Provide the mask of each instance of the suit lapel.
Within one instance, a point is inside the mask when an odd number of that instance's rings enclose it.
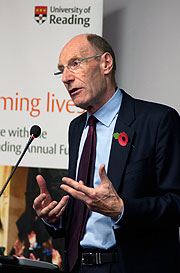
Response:
[[[70,127],[71,128],[69,134],[70,132],[69,141],[70,147],[69,160],[68,177],[75,179],[76,175],[76,169],[78,154],[79,146],[82,133],[83,129],[85,125],[86,119],[86,113],[83,114],[76,119],[72,121],[72,123]],[[70,196],[70,199],[68,203],[68,207],[67,207],[65,216],[66,218],[64,222],[65,226],[64,226],[67,232],[66,234],[69,234],[69,230],[72,217],[73,208],[74,200],[72,196]],[[67,239],[67,241],[66,244],[68,241]]]
[[[69,164],[70,162],[69,171],[69,176],[74,179],[75,179],[76,173],[76,169],[78,154],[80,142],[81,137],[82,133],[83,130],[85,125],[86,119],[86,113],[84,113],[84,114],[78,117],[76,121],[74,119],[74,122],[71,129],[70,136],[70,146],[71,152],[70,150],[70,155]]]
[[[118,191],[123,174],[127,161],[129,153],[132,148],[132,142],[134,134],[134,130],[130,127],[135,118],[134,109],[134,99],[128,95],[122,90],[121,91],[123,92],[123,96],[122,103],[115,127],[114,132],[114,133],[118,132],[119,133],[124,132],[127,134],[128,138],[128,142],[126,146],[121,146],[118,141],[118,140],[113,137],[109,161],[108,172],[108,176],[116,190],[117,191]]]

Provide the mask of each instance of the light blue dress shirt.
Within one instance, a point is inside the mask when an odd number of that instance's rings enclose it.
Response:
[[[96,143],[96,155],[95,168],[94,179],[93,184],[95,189],[101,183],[99,175],[99,169],[100,165],[104,163],[106,171],[107,172],[109,160],[111,146],[112,142],[114,129],[118,114],[121,105],[122,99],[122,92],[118,88],[115,93],[110,100],[97,111],[94,115],[98,120],[96,127],[97,142]],[[96,212],[90,212],[90,215],[87,221],[85,232],[84,236],[79,244],[84,248],[95,248],[108,249],[115,245],[116,243],[115,237],[113,229],[114,222],[111,218]],[[84,144],[88,131],[89,127],[86,120],[86,124],[82,134],[79,150],[77,165],[76,174],[77,174],[80,159]],[[91,114],[87,113],[87,121],[90,115]]]

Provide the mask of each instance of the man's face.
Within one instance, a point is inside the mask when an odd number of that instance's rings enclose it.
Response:
[[[32,245],[34,245],[34,244],[36,241],[36,234],[33,230],[30,234],[28,234],[29,243]]]
[[[78,60],[100,54],[100,52],[97,52],[90,44],[87,39],[85,35],[74,37],[65,47],[64,47],[60,55],[59,62],[59,66],[65,66],[64,71],[62,76],[62,80],[74,103],[77,106],[87,110],[91,113],[93,113],[99,109],[106,101],[106,84],[102,62],[102,56],[101,56],[84,61],[80,64],[80,66],[76,72],[69,71],[69,70],[66,66],[73,60]]]

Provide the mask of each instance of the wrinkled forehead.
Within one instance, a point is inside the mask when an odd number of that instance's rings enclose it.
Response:
[[[85,35],[81,36],[79,36],[74,38],[65,45],[60,54],[59,59],[59,63],[62,63],[60,64],[66,63],[70,60],[76,58],[84,58],[88,56],[90,55],[88,54],[94,54],[96,51],[91,45],[87,39]]]

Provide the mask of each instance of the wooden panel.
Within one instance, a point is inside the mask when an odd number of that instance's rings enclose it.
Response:
[[[3,227],[0,233],[0,246],[5,247],[5,255],[9,254],[13,246],[18,234],[16,224],[17,219],[21,216],[25,209],[25,195],[27,178],[28,168],[26,167],[18,167],[15,173],[6,189],[1,197],[0,204],[0,214],[1,220]],[[1,189],[4,184],[12,170],[12,166],[0,166],[0,183]]]
[[[7,248],[8,233],[9,215],[9,195],[10,189],[8,185],[0,199],[0,216],[2,224],[2,230],[0,230],[0,246]],[[11,166],[0,166],[0,182],[1,190],[3,186],[8,177],[11,172],[12,168]]]

